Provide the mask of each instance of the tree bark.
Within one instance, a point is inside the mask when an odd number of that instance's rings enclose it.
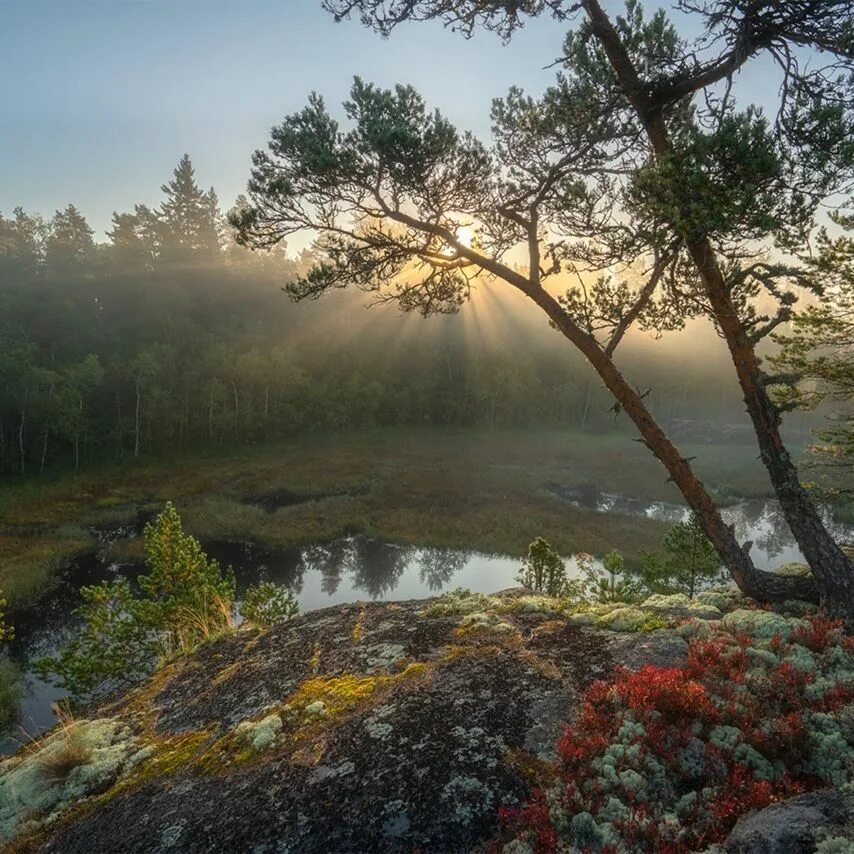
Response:
[[[713,247],[709,238],[683,234],[687,248],[696,266],[717,322],[727,344],[757,438],[761,456],[789,527],[814,575],[823,608],[831,614],[851,619],[854,614],[854,567],[827,530],[815,506],[802,486],[796,468],[781,438],[779,413],[768,395],[753,344],[732,300]],[[661,108],[651,101],[648,89],[641,80],[621,39],[597,0],[585,0],[584,5],[595,36],[605,52],[622,88],[644,127],[655,157],[660,158],[672,149]]]
[[[19,424],[18,437],[18,441],[20,457],[20,473],[25,475],[25,456],[24,433],[26,407],[25,403],[21,410],[21,416]]]
[[[541,288],[530,288],[526,293],[547,315],[558,330],[586,356],[606,386],[638,429],[647,447],[665,467],[690,508],[697,516],[716,551],[741,591],[752,598],[762,601],[782,601],[790,598],[818,602],[818,591],[812,577],[781,576],[756,569],[749,555],[751,543],[739,544],[732,526],[726,524],[714,502],[692,470],[689,462],[683,457],[658,424],[638,393],[628,383],[610,357],[606,355],[594,338],[578,328],[553,296]]]
[[[135,459],[139,456],[140,448],[140,420],[141,398],[141,373],[136,376],[135,392],[136,390],[135,413],[135,431],[134,454]]]
[[[816,507],[802,485],[796,468],[785,446],[780,433],[780,415],[767,393],[753,344],[738,316],[709,241],[705,240],[687,244],[703,282],[735,366],[749,416],[754,426],[761,456],[789,527],[816,579],[823,609],[834,615],[846,617],[854,614],[854,567],[827,530]]]
[[[45,466],[48,446],[49,428],[48,423],[45,422],[43,438],[43,445],[40,463],[39,473],[43,474]]]

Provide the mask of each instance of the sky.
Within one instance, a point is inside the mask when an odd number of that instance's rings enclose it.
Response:
[[[266,145],[270,128],[304,105],[309,91],[317,91],[336,109],[345,98],[354,75],[388,87],[397,82],[411,83],[460,127],[488,140],[490,101],[515,84],[537,95],[554,79],[555,70],[546,68],[559,54],[565,26],[547,18],[529,21],[507,46],[491,33],[480,32],[468,41],[437,23],[405,25],[386,40],[352,20],[338,23],[320,8],[320,0],[0,0],[0,212],[8,215],[15,206],[47,216],[73,202],[103,239],[113,211],[130,211],[135,203],[160,204],[160,189],[185,151],[191,156],[201,186],[214,186],[226,210],[246,185],[252,151]],[[760,69],[749,67],[744,77],[750,97],[762,101],[772,97],[777,84]],[[605,3],[612,13],[623,7],[620,0]]]
[[[159,204],[161,187],[184,152],[190,153],[200,184],[215,187],[225,208],[245,189],[252,151],[266,144],[270,128],[287,114],[301,108],[312,89],[337,106],[345,98],[354,74],[387,87],[401,81],[413,84],[458,125],[488,138],[490,101],[515,83],[538,93],[553,79],[554,72],[542,68],[559,54],[563,28],[547,20],[531,22],[507,47],[489,33],[478,33],[470,42],[434,23],[402,27],[387,41],[353,21],[337,23],[311,0],[0,0],[0,212],[8,214],[16,205],[45,215],[74,202],[102,238],[114,210],[130,210],[135,203]]]

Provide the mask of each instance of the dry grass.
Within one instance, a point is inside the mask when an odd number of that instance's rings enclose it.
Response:
[[[62,784],[74,769],[85,764],[91,759],[92,748],[86,744],[81,735],[79,726],[68,709],[58,704],[54,704],[53,708],[59,722],[51,737],[52,744],[50,750],[46,750],[39,762],[39,770],[47,781],[53,784]]]

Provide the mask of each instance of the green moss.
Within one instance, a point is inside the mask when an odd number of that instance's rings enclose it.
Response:
[[[509,635],[518,633],[516,626],[502,619],[496,612],[474,612],[463,616],[460,622],[460,626],[454,633],[459,637],[464,637],[474,632],[483,631]]]
[[[623,603],[612,603],[602,606],[597,606],[578,612],[570,617],[571,621],[585,625],[594,625],[618,632],[647,632],[670,627],[672,622],[653,612],[636,606]]]
[[[744,608],[748,602],[747,598],[735,587],[731,585],[717,585],[702,591],[696,595],[694,601],[700,604],[713,606],[723,613]]]
[[[459,588],[439,597],[423,610],[424,615],[430,617],[451,616],[462,615],[494,609],[500,607],[500,601],[498,597],[488,596],[480,593],[476,593],[464,588]]]
[[[786,616],[796,616],[798,617],[818,613],[819,609],[817,605],[813,603],[800,600],[786,600],[774,607],[776,611]]]
[[[794,577],[811,575],[810,567],[806,563],[800,562],[790,562],[774,568],[773,572],[778,575]]]

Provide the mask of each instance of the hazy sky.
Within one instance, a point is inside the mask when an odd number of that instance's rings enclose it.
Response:
[[[487,136],[490,99],[517,83],[539,91],[554,77],[542,68],[558,54],[563,29],[546,20],[530,24],[508,48],[485,32],[468,42],[438,25],[405,26],[387,41],[352,21],[338,24],[320,9],[320,0],[52,0],[0,0],[0,212],[9,213],[16,204],[47,215],[73,201],[99,232],[108,226],[112,210],[129,210],[135,202],[159,203],[161,186],[185,150],[192,157],[200,184],[214,185],[226,207],[245,186],[252,150],[265,144],[272,124],[303,105],[312,88],[336,105],[345,97],[354,73],[387,86],[399,81],[412,83],[459,124]]]
[[[80,207],[100,236],[108,226],[112,210],[129,210],[136,202],[160,203],[160,187],[184,152],[190,153],[201,185],[215,187],[226,208],[245,187],[253,149],[266,145],[270,127],[303,105],[309,91],[316,90],[337,107],[346,95],[353,75],[385,85],[409,81],[460,126],[488,137],[490,100],[514,83],[537,93],[554,78],[554,70],[543,70],[559,53],[564,27],[546,18],[530,22],[506,47],[492,34],[481,32],[469,41],[435,23],[402,26],[386,41],[352,21],[336,24],[316,0],[0,0],[0,212],[8,214],[15,205],[47,215],[71,202]],[[750,68],[747,84],[760,99],[773,84]],[[606,5],[615,10],[623,3],[613,0]]]

